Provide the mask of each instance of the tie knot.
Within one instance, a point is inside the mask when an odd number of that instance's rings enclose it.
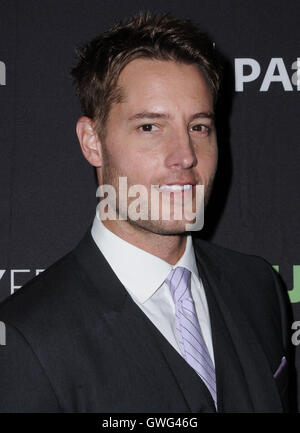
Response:
[[[187,269],[183,267],[175,267],[169,274],[165,281],[169,288],[171,292],[175,305],[179,301],[191,297],[190,288],[190,284],[191,272]]]

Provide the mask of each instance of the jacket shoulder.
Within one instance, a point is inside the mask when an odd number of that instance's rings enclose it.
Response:
[[[231,288],[232,294],[242,301],[246,306],[248,310],[252,307],[255,311],[259,308],[275,309],[279,312],[290,309],[287,290],[279,274],[268,261],[259,256],[242,253],[199,239],[195,239],[194,244],[195,253],[199,261],[203,261],[204,266],[208,266],[212,273],[219,277],[219,281],[226,280]]]
[[[72,251],[67,254],[58,260],[44,271],[29,281],[25,284],[13,294],[9,296],[0,303],[0,320],[6,321],[16,326],[20,323],[23,325],[30,322],[37,315],[50,319],[51,315],[57,318],[57,313],[64,308],[68,312],[68,306],[74,297],[80,276],[76,260]]]
[[[212,261],[217,266],[221,267],[223,272],[230,271],[228,272],[237,271],[249,274],[249,273],[254,277],[257,275],[265,275],[266,278],[270,279],[270,270],[273,275],[274,270],[271,264],[261,256],[243,253],[197,238],[193,238],[194,247],[200,254],[205,256],[207,259]]]
[[[198,258],[204,257],[204,263],[209,265],[210,269],[219,276],[219,282],[226,280],[230,289],[229,296],[235,298],[249,320],[252,321],[252,326],[256,327],[259,322],[262,329],[271,323],[274,329],[281,323],[282,335],[285,347],[290,346],[289,330],[292,319],[292,311],[288,296],[288,291],[279,274],[267,260],[260,256],[247,254],[239,252],[199,239],[195,239],[194,244],[195,252]],[[260,323],[265,320],[265,326]]]

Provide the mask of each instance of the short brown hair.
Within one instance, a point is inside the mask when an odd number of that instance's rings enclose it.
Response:
[[[79,57],[79,62],[71,71],[76,92],[79,98],[83,115],[93,118],[98,133],[102,127],[101,135],[104,134],[106,122],[112,103],[120,102],[122,98],[117,82],[122,69],[131,61],[137,58],[147,58],[157,60],[172,60],[190,64],[196,63],[206,78],[209,86],[216,101],[220,83],[220,70],[213,44],[190,20],[172,18],[168,13],[152,14],[148,12],[141,12],[124,22],[120,22],[108,30],[84,45],[77,47],[76,51]]]

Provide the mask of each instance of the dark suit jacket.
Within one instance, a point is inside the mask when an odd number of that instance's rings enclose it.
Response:
[[[215,408],[208,390],[195,372],[168,342],[130,297],[93,241],[89,230],[76,248],[0,304],[0,320],[6,324],[6,346],[0,346],[0,412],[114,412],[183,413],[214,412]],[[200,275],[203,281],[210,311],[216,368],[218,412],[280,412],[289,410],[288,391],[289,342],[286,310],[287,301],[272,267],[260,258],[244,255],[194,238],[193,242]],[[274,377],[284,355],[288,364]]]

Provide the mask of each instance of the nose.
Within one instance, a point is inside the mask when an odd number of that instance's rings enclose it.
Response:
[[[190,137],[187,130],[175,133],[170,142],[168,146],[167,157],[166,155],[165,163],[168,168],[177,168],[186,169],[191,168],[197,165],[197,159],[195,151]]]

